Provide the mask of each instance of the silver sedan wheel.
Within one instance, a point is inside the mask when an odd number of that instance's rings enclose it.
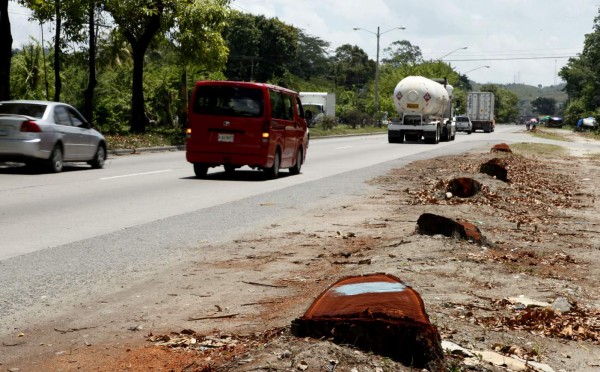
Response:
[[[48,166],[50,171],[54,173],[58,173],[62,171],[63,167],[63,154],[62,149],[58,146],[56,147],[55,147],[52,153],[48,162]]]
[[[91,167],[96,169],[100,169],[104,167],[106,156],[106,152],[104,146],[100,145],[99,146],[97,150],[94,158],[90,163]]]

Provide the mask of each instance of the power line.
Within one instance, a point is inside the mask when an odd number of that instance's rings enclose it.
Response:
[[[237,4],[235,4],[232,2],[231,6],[234,6],[239,9],[248,13],[252,13],[250,11],[244,8]]]
[[[500,61],[523,60],[531,60],[552,59],[556,59],[573,58],[578,56],[576,55],[572,55],[568,56],[551,56],[529,57],[518,57],[496,58],[485,58],[463,59],[451,59],[445,60],[445,62],[455,62],[478,61]]]

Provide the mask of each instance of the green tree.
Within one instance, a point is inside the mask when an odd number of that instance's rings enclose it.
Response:
[[[329,59],[327,53],[330,43],[323,40],[317,37],[306,34],[303,30],[298,30],[297,47],[297,51],[295,57],[290,60],[286,65],[287,70],[302,78],[307,80],[322,77],[334,79],[333,75],[329,73]]]
[[[375,69],[375,62],[369,59],[367,54],[360,47],[346,44],[337,48],[334,55],[331,59],[332,68],[335,72],[337,84],[348,90],[359,89],[366,85],[370,81],[374,79]]]
[[[423,62],[422,53],[420,47],[412,45],[408,40],[400,40],[394,42],[388,47],[383,50],[385,56],[389,56],[382,59],[382,63],[391,65],[394,67],[398,67],[403,64],[414,64]]]
[[[221,71],[225,65],[228,51],[222,34],[229,12],[227,6],[229,0],[212,0],[210,1],[196,1],[190,4],[179,3],[175,25],[167,34],[167,40],[176,57],[174,64],[181,69],[181,86],[179,92],[180,100],[178,121],[182,127],[187,123],[188,96],[188,65],[208,71]],[[172,122],[170,115],[165,122]]]
[[[45,22],[54,21],[54,28],[55,32],[54,41],[54,101],[60,101],[62,89],[61,67],[63,48],[70,43],[81,43],[86,39],[81,32],[84,28],[86,24],[85,19],[86,15],[87,3],[80,0],[56,0],[52,1],[32,0],[17,0],[23,5],[29,8],[33,14],[32,18],[41,24]]]
[[[225,74],[229,80],[251,81],[255,79],[254,70],[260,57],[260,42],[262,33],[257,24],[257,16],[236,11],[231,11],[230,19],[223,32],[223,36],[229,49],[229,55],[225,70]]]
[[[42,47],[36,40],[31,40],[31,42],[22,46],[22,48],[14,53],[11,62],[11,91],[13,96],[19,99],[44,99],[45,97],[43,86],[43,68]]]
[[[11,26],[8,11],[8,0],[0,0],[0,100],[8,100],[11,98],[10,87],[12,48],[12,44],[13,40],[11,32]]]
[[[106,9],[112,16],[115,22],[131,46],[133,57],[133,75],[131,104],[130,131],[134,133],[144,133],[149,120],[146,115],[144,104],[143,81],[144,57],[151,42],[161,29],[166,13],[173,12],[173,3],[166,0],[152,0],[148,1],[142,0],[123,1],[117,0],[107,0],[105,4]]]
[[[600,11],[594,20],[593,31],[585,35],[583,51],[576,58],[570,58],[568,63],[560,70],[559,75],[566,83],[565,90],[569,97],[565,111],[565,118],[567,123],[571,125],[575,125],[579,117],[595,113],[600,105],[600,64],[597,63],[600,59]]]
[[[542,115],[551,115],[555,114],[556,108],[556,99],[552,98],[543,97],[539,97],[532,101],[531,100],[531,104],[536,112]]]
[[[230,53],[225,74],[229,80],[256,81],[264,82],[271,81],[278,83],[284,75],[286,68],[296,57],[298,53],[298,30],[294,27],[286,24],[275,18],[270,18],[232,11],[228,24],[225,28],[224,35]]]
[[[143,85],[144,71],[144,58],[147,51],[156,36],[162,33],[170,34],[175,38],[181,37],[178,44],[181,49],[185,50],[192,34],[197,31],[201,36],[207,34],[201,27],[211,28],[213,24],[204,24],[202,20],[210,20],[213,15],[209,12],[214,9],[221,14],[224,7],[229,4],[229,0],[132,0],[128,1],[116,0],[105,0],[105,8],[112,16],[119,29],[131,46],[133,61],[133,73],[131,101],[130,132],[139,133],[145,132],[149,120],[146,114]],[[210,33],[214,38],[207,41],[216,40],[218,34]],[[201,16],[200,20],[187,18]],[[203,7],[202,3],[207,3],[212,6]],[[192,49],[199,44],[193,43]],[[196,56],[198,50],[192,50]],[[210,13],[205,14],[202,10],[206,10]],[[194,29],[189,29],[191,24]]]

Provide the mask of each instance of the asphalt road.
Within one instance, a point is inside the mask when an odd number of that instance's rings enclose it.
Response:
[[[39,303],[39,298],[49,298],[60,303],[61,295],[84,295],[90,292],[106,294],[114,290],[115,281],[133,281],[147,277],[164,266],[186,259],[186,255],[212,243],[232,241],[247,232],[256,231],[278,220],[313,208],[339,202],[346,198],[370,191],[366,181],[413,160],[459,153],[478,147],[491,147],[494,143],[531,140],[522,127],[499,125],[495,133],[457,134],[455,141],[432,145],[419,143],[388,144],[386,135],[316,139],[311,141],[306,162],[299,176],[288,176],[284,170],[278,180],[264,180],[260,172],[243,168],[231,176],[225,175],[222,168],[212,168],[207,179],[195,179],[191,165],[186,162],[184,152],[149,153],[110,157],[104,170],[92,170],[85,166],[67,166],[61,174],[32,174],[22,167],[0,166],[0,311],[0,328],[5,330],[19,319],[19,311]]]
[[[264,180],[261,172],[243,168],[231,176],[226,176],[221,168],[212,168],[208,180],[195,179],[190,163],[185,162],[185,153],[181,151],[120,156],[111,156],[103,170],[92,170],[86,165],[67,166],[64,173],[56,174],[30,174],[25,167],[0,169],[0,192],[2,203],[0,212],[1,260],[105,235],[187,213],[192,213],[258,196],[268,199],[287,194],[286,188],[311,183],[348,172],[367,169],[380,164],[418,154],[462,150],[464,146],[479,145],[481,141],[492,140],[500,135],[480,133],[469,135],[459,133],[455,142],[441,143],[436,146],[423,144],[389,145],[385,135],[323,139],[312,140],[302,175],[293,177],[284,172],[282,178],[275,180]],[[300,199],[314,199],[314,189],[321,186],[310,184],[296,192]]]

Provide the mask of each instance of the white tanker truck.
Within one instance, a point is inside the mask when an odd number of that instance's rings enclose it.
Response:
[[[456,133],[456,127],[452,121],[453,111],[452,103],[453,93],[453,87],[447,83],[446,79],[430,79],[420,76],[410,76],[401,80],[395,88],[393,99],[399,117],[392,120],[388,127],[388,143],[401,143],[405,141],[419,141],[422,137],[425,142],[436,144],[440,141],[449,141],[454,140]]]

